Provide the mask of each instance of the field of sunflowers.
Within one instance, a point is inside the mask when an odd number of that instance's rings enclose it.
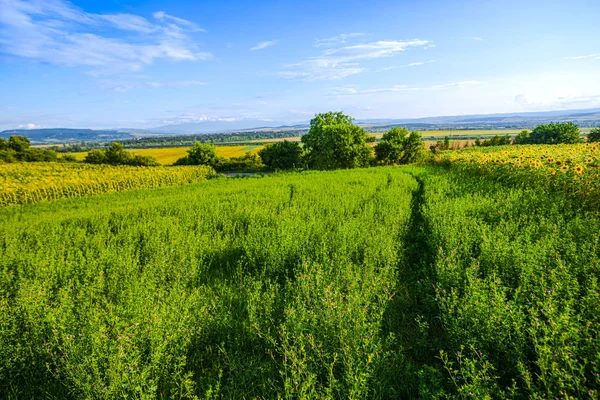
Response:
[[[553,191],[559,190],[590,206],[597,206],[600,202],[600,146],[592,143],[574,145],[570,144],[556,145],[518,145],[495,147],[471,147],[456,151],[447,151],[436,154],[434,158],[436,164],[448,166],[470,173],[475,172],[502,182],[506,182],[515,185],[523,185]]]
[[[0,165],[0,207],[18,204],[28,204],[65,198],[78,197],[138,189],[145,189],[178,185],[200,181],[205,179],[215,172],[209,167],[138,167],[97,165],[74,163],[17,163]]]

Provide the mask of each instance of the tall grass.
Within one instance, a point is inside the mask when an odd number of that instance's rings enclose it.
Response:
[[[179,187],[134,191],[0,209],[0,393],[9,398],[382,398],[598,398],[600,387],[600,213],[558,191],[553,193],[461,169],[430,166],[281,174],[262,178],[218,179]]]
[[[172,189],[138,191],[44,204],[0,211],[3,223],[0,229],[0,391],[13,398],[68,397],[116,398],[125,396],[146,398],[339,397],[364,398],[381,391],[375,379],[391,345],[389,337],[381,336],[383,315],[393,295],[415,180],[396,168],[345,172],[295,174],[261,179],[216,180]]]

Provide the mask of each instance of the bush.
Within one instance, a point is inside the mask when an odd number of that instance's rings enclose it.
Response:
[[[84,160],[85,163],[98,164],[120,165],[141,166],[156,166],[160,165],[154,157],[134,155],[134,154],[125,150],[122,144],[115,142],[108,148],[104,150],[97,149],[89,151]]]
[[[221,161],[216,151],[215,146],[207,143],[201,143],[196,141],[194,145],[187,151],[188,155],[179,159],[175,163],[175,165],[206,165],[214,167]]]
[[[566,122],[564,123],[551,123],[538,125],[531,133],[528,137],[518,138],[518,144],[571,144],[584,142],[580,135],[579,127],[575,124],[571,122]]]
[[[261,171],[264,167],[261,157],[257,154],[253,154],[248,152],[244,155],[239,157],[225,158],[220,158],[218,162],[214,167],[216,171],[223,172],[254,172]]]
[[[530,139],[530,137],[531,133],[527,130],[523,130],[518,134],[517,135],[514,140],[514,144],[526,144]]]
[[[492,146],[496,146],[509,145],[513,142],[508,134],[504,135],[505,136],[495,135],[494,137],[481,141],[478,137],[475,142],[475,146],[481,146],[485,147]]]
[[[352,168],[370,165],[372,158],[372,150],[368,144],[369,136],[364,129],[354,124],[352,118],[340,112],[330,112],[316,115],[311,121],[309,132],[301,138],[306,154],[306,160],[310,168],[323,169]]]
[[[384,134],[380,143],[375,146],[375,153],[378,161],[385,164],[405,164],[417,161],[425,150],[424,143],[419,132],[410,132],[405,128],[392,128],[390,131]]]
[[[20,159],[27,162],[50,162],[57,161],[58,157],[57,153],[55,151],[43,149],[35,148],[30,148],[20,154]]]
[[[10,136],[8,143],[8,147],[18,153],[22,153],[29,149],[30,147],[30,141],[27,137],[21,136]]]
[[[299,168],[302,162],[301,158],[302,154],[302,147],[297,143],[284,140],[283,142],[279,142],[267,145],[262,149],[258,153],[264,165],[272,169],[286,169]]]
[[[600,128],[593,128],[595,129],[591,129],[590,133],[588,135],[588,142],[600,142]]]

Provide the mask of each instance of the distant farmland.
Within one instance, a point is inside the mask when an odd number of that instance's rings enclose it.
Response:
[[[155,158],[160,163],[164,165],[171,165],[178,159],[185,156],[189,147],[166,147],[162,148],[138,149],[127,149],[137,155],[150,156]],[[261,145],[242,145],[238,146],[216,146],[217,153],[221,156],[229,158],[243,156],[246,152],[257,153],[263,146]],[[83,160],[88,152],[72,153],[79,160]]]

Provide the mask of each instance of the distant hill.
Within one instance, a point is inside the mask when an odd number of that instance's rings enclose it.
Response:
[[[85,141],[106,140],[118,140],[129,139],[135,137],[132,133],[113,130],[72,129],[62,128],[54,128],[50,129],[21,129],[7,130],[0,132],[0,137],[7,138],[12,135],[27,136],[32,142],[39,143],[59,143]]]
[[[8,130],[0,132],[0,137],[6,138],[12,135],[21,135],[26,136],[35,143],[64,143],[86,141],[112,141],[163,136],[232,132],[263,131],[304,130],[308,128],[308,121],[292,125],[281,122],[261,120],[241,120],[237,121],[207,121],[179,124],[167,125],[146,129],[121,129],[107,130],[77,129],[56,128],[50,129],[20,129]],[[419,130],[448,129],[530,129],[541,123],[571,121],[577,123],[581,127],[595,127],[600,126],[600,109],[584,109],[582,110],[568,110],[536,112],[448,116],[402,119],[365,119],[357,120],[358,124],[364,126],[371,131],[380,131],[388,129],[393,126],[404,126],[410,129]]]

